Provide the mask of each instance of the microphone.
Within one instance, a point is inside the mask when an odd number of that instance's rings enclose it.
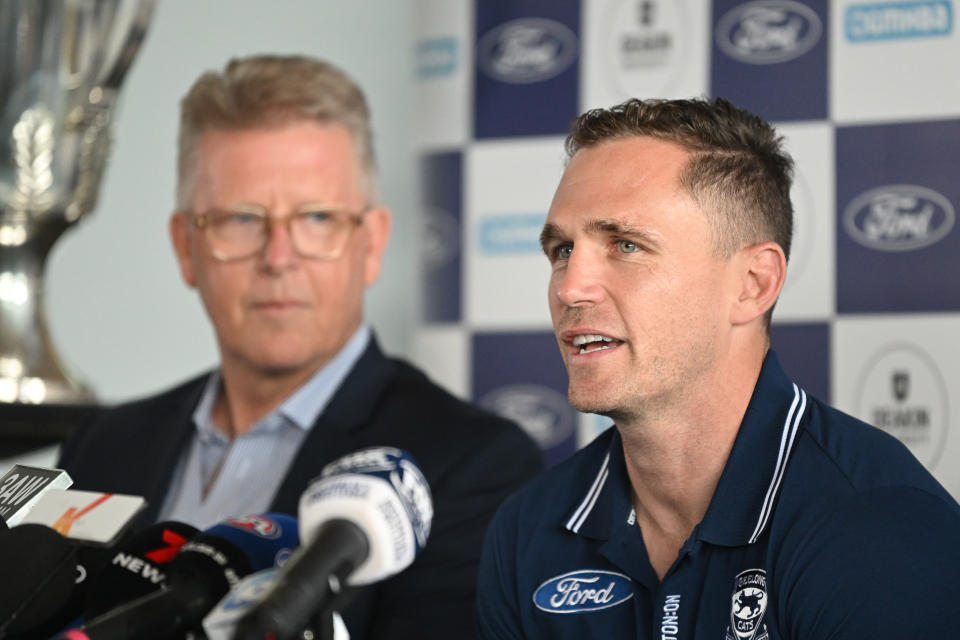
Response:
[[[112,549],[104,547],[83,545],[66,539],[75,549],[72,587],[68,590],[43,588],[26,604],[17,618],[8,626],[6,638],[14,640],[34,640],[38,638],[48,639],[62,630],[82,624],[82,612],[94,578],[109,560]]]
[[[317,611],[328,605],[342,583],[359,586],[372,583],[399,572],[410,565],[427,540],[433,515],[432,496],[421,471],[408,453],[391,447],[374,447],[352,453],[328,465],[301,497],[299,508],[300,534],[304,544],[282,570],[277,582],[263,601],[251,609],[237,624],[236,640],[286,639],[294,637]]]
[[[198,529],[186,523],[167,521],[153,524],[139,532],[129,536],[112,550],[105,565],[91,582],[83,609],[83,619],[91,620],[122,604],[149,594],[162,588],[167,579],[166,572],[167,565],[188,541],[199,533]]]
[[[20,597],[9,594],[0,597],[10,608],[1,620],[6,619],[0,637],[46,638],[72,623],[80,616],[88,589],[90,576],[98,572],[108,559],[109,549],[105,544],[115,539],[124,531],[145,501],[140,497],[84,492],[51,488],[65,475],[55,470],[38,468],[30,470],[47,473],[54,477],[42,486],[22,474],[12,487],[40,489],[33,497],[22,499],[21,508],[28,500],[34,504],[24,515],[22,508],[17,514],[20,523],[10,531],[14,534],[9,545],[4,545],[4,553],[14,554],[10,561],[0,561],[0,567],[20,567],[22,577],[13,582],[14,588],[23,589]],[[38,561],[38,556],[57,559],[56,567]]]
[[[67,472],[63,470],[15,464],[9,471],[0,478],[0,516],[10,528],[19,523],[24,516],[44,493],[52,489],[65,489],[72,485],[72,480]]]
[[[209,610],[245,575],[283,563],[299,542],[296,519],[279,513],[235,518],[213,526],[186,542],[166,567],[167,580],[162,589],[133,600],[91,620],[81,629],[70,630],[59,637],[63,640],[127,640],[131,638],[171,638],[180,636],[200,623]]]
[[[219,604],[203,619],[203,630],[206,635],[206,640],[233,640],[237,623],[246,613],[263,600],[277,581],[280,573],[280,568],[271,568],[247,576],[221,600]],[[325,635],[319,634],[316,628],[305,628],[298,632],[298,637],[311,637],[307,632],[314,638],[332,638],[332,640],[349,640],[349,634],[339,614],[334,612],[332,620],[332,631],[324,629]]]
[[[60,534],[44,526],[33,524],[24,524],[5,531],[0,538],[0,565],[3,569],[3,578],[0,582],[0,638],[31,629],[44,623],[56,608],[69,599],[77,577],[76,547]]]

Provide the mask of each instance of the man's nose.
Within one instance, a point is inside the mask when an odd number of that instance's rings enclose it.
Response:
[[[579,307],[598,303],[603,298],[602,273],[602,263],[598,256],[593,255],[586,249],[574,249],[563,267],[554,273],[553,282],[554,293],[561,304],[568,307]]]
[[[297,254],[290,231],[289,218],[271,218],[265,230],[266,239],[263,251],[263,259],[266,265],[273,269],[281,269],[286,267],[296,259]]]

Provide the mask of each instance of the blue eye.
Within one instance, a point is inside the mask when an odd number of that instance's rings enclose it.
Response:
[[[331,212],[323,211],[313,211],[311,212],[306,212],[299,214],[303,219],[314,224],[324,224],[332,222],[335,216]]]
[[[231,212],[226,220],[233,224],[249,224],[258,222],[262,216],[247,212]]]
[[[565,244],[558,247],[555,252],[558,258],[565,260],[569,258],[573,250],[573,246],[569,244]]]
[[[639,251],[640,249],[638,245],[634,243],[629,241],[622,240],[617,243],[618,250],[622,253],[634,253]]]
[[[257,213],[241,211],[218,211],[212,217],[213,225],[222,227],[226,226],[236,228],[241,227],[258,225],[262,223],[263,217]]]

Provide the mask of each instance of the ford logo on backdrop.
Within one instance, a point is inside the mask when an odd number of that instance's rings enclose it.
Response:
[[[855,241],[869,248],[884,251],[905,251],[919,249],[934,244],[945,237],[955,224],[955,210],[947,198],[933,190],[915,185],[888,185],[864,192],[849,203],[843,212],[843,223],[846,231]]]
[[[440,270],[448,266],[456,256],[460,248],[460,227],[459,222],[453,214],[440,208],[432,208],[425,211],[422,221],[421,261],[426,270],[433,271]]]
[[[478,59],[481,69],[492,78],[506,83],[525,84],[547,80],[565,71],[575,60],[579,45],[578,39],[572,30],[562,23],[543,18],[521,18],[502,24],[483,35],[478,42]]]
[[[719,21],[716,28],[717,46],[727,55],[737,60],[750,64],[769,64],[785,62],[797,58],[812,49],[819,41],[823,33],[823,25],[817,13],[806,5],[790,0],[761,0],[740,5],[727,12]]]
[[[630,578],[620,573],[603,570],[584,569],[570,572],[552,578],[541,584],[533,594],[534,604],[543,611],[561,614],[582,613],[609,608],[629,600],[633,595],[633,587]]]

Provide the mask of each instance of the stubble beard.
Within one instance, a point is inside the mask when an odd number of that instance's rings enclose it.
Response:
[[[571,405],[580,412],[601,415],[612,419],[616,421],[625,417],[631,413],[623,406],[625,402],[624,394],[629,394],[622,384],[618,383],[611,387],[599,390],[591,390],[582,388],[590,383],[589,377],[586,381],[578,381],[571,377],[568,386],[568,399]]]
[[[570,376],[568,387],[568,399],[572,406],[579,411],[608,417],[618,424],[641,421],[658,413],[670,399],[668,370],[663,359],[652,356],[644,370],[634,370],[624,378],[619,378],[612,381],[602,388],[590,388],[595,378],[586,375]]]

